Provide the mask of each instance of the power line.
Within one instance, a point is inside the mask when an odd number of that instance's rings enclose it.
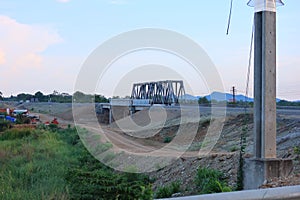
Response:
[[[251,69],[252,55],[253,46],[254,36],[255,28],[254,24],[254,20],[253,18],[252,32],[251,37],[250,50],[249,55],[248,66],[247,75],[246,86],[245,101],[246,102],[248,94],[249,94],[249,89],[250,73]]]
[[[229,32],[231,21],[232,12],[233,4],[233,0],[231,0],[230,10],[229,14],[228,23],[226,34],[227,36],[229,33]]]

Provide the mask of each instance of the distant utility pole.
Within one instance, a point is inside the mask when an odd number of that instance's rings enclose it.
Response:
[[[231,92],[232,90],[233,100],[232,98],[232,103],[236,103],[236,91],[235,86],[233,86]]]

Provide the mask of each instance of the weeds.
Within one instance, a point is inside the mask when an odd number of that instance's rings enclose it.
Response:
[[[172,197],[173,194],[178,193],[181,191],[180,184],[181,186],[180,182],[172,182],[171,184],[163,187],[159,187],[157,190],[156,194],[155,195],[156,198],[167,198]]]
[[[213,193],[226,192],[231,191],[231,189],[224,180],[224,178],[223,174],[219,171],[211,169],[205,168],[199,168],[197,172],[197,177],[196,175],[195,181],[196,185],[199,190],[201,194],[206,194]]]
[[[235,146],[233,146],[230,148],[230,152],[234,152],[239,150],[239,146],[238,148],[235,144]]]
[[[294,147],[294,153],[298,155],[300,155],[300,148],[298,147]]]

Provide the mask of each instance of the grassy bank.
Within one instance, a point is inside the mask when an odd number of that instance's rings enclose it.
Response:
[[[27,129],[10,129],[0,134],[0,199],[71,199],[150,199],[152,195],[149,179],[141,175],[120,173],[108,168],[95,159],[86,151],[78,137],[75,129],[71,128],[63,130],[46,127],[41,127],[35,130]]]
[[[97,160],[86,150],[78,136],[77,132],[75,128],[60,129],[55,126],[52,125],[48,126],[42,126],[36,129],[10,129],[0,132],[0,200],[13,200],[58,199],[83,199],[87,200],[102,199],[125,199],[151,199],[154,197],[170,197],[175,193],[181,194],[183,192],[180,181],[160,187],[156,191],[152,191],[151,185],[151,181],[148,176],[140,174],[130,173],[122,173],[107,167]],[[212,170],[199,168],[195,178],[196,194],[220,192],[231,191],[220,172]],[[112,146],[105,144],[99,146],[101,152],[105,151]]]
[[[46,130],[31,130],[23,129],[21,130],[13,129],[3,133],[0,138],[0,162],[1,166],[0,173],[0,193],[1,199],[67,199],[68,197],[67,183],[64,177],[67,171],[67,167],[72,161],[72,150],[59,139],[57,134]]]

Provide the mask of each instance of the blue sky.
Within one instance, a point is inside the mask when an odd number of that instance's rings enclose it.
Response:
[[[230,0],[213,0],[207,1],[191,0],[187,1],[179,0],[91,0],[87,1],[79,0],[0,0],[0,61],[1,85],[0,90],[6,96],[23,92],[34,93],[39,90],[45,93],[50,93],[54,90],[72,93],[75,81],[82,65],[92,51],[108,39],[123,32],[147,27],[173,30],[189,37],[201,45],[213,61],[222,77],[225,91],[229,92],[234,85],[240,93],[244,92],[250,42],[253,13],[253,8],[246,6],[247,0],[236,0],[234,3],[230,34],[226,35],[226,30],[229,10]],[[299,13],[300,1],[285,0],[286,6],[278,8],[277,13],[277,53],[278,59],[277,89],[278,97],[293,100],[300,99],[300,44],[299,36],[300,32]],[[195,89],[194,95],[204,95],[207,91],[203,89]],[[128,90],[124,89],[119,95],[128,94]],[[109,96],[114,94],[100,90]],[[197,82],[190,86],[197,88]],[[252,95],[252,86],[249,91]]]

